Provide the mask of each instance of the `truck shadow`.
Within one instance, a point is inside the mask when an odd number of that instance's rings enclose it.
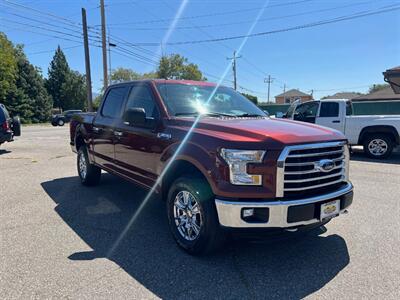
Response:
[[[132,277],[153,293],[162,298],[288,298],[295,299],[302,298],[318,290],[334,278],[349,262],[349,255],[345,241],[337,235],[320,236],[316,230],[306,236],[276,241],[266,239],[262,242],[235,241],[229,244],[217,254],[205,257],[194,257],[186,254],[176,246],[167,226],[164,203],[158,199],[152,199],[147,204],[123,240],[109,259],[116,263]],[[146,192],[138,187],[108,174],[103,174],[101,184],[94,188],[87,188],[80,185],[78,177],[61,178],[41,183],[42,187],[57,205],[55,209],[59,215],[81,239],[91,247],[93,251],[71,253],[69,260],[89,260],[106,257],[108,252],[145,197]]]
[[[351,161],[369,162],[373,163],[390,164],[400,164],[400,151],[396,149],[387,159],[373,159],[366,156],[361,149],[354,149],[350,157]]]

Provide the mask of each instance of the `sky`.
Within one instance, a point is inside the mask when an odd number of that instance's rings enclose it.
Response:
[[[111,69],[119,67],[130,68],[139,73],[154,71],[160,55],[179,53],[197,65],[209,81],[217,82],[231,62],[234,50],[240,51],[237,61],[237,80],[240,91],[255,95],[262,101],[267,101],[267,85],[264,80],[270,75],[273,79],[270,92],[270,100],[283,91],[295,88],[307,93],[312,91],[315,99],[343,91],[367,92],[370,85],[383,82],[382,71],[400,65],[400,8],[400,0],[241,0],[183,0],[153,0],[141,1],[119,0],[105,0],[107,31],[116,47],[111,48]],[[71,68],[85,74],[84,53],[81,36],[81,7],[86,8],[91,38],[90,54],[92,79],[94,92],[99,92],[102,86],[102,56],[99,40],[100,9],[98,0],[0,0],[0,31],[4,31],[12,42],[25,45],[25,51],[31,63],[41,68],[45,77],[56,47],[60,45],[66,55]],[[372,13],[384,10],[392,11],[306,28],[300,26],[347,16],[351,17],[363,13]],[[252,37],[200,43],[192,42],[255,34],[263,32],[271,33]],[[232,86],[233,74],[230,70],[224,80],[224,85]],[[192,43],[176,45],[168,44],[188,41]],[[280,31],[289,28],[297,30]]]

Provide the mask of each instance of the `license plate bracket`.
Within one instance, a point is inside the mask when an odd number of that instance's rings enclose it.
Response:
[[[321,204],[320,209],[320,220],[323,221],[338,216],[340,212],[340,201],[339,199],[337,200],[333,200],[326,203]]]

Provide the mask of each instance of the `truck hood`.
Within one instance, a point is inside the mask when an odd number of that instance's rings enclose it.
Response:
[[[263,142],[269,140],[282,144],[293,144],[319,142],[339,140],[345,140],[344,135],[339,131],[307,123],[284,119],[264,118],[260,119],[250,118],[234,118],[230,119],[210,118],[204,118],[199,121],[194,130],[194,133],[205,135],[219,139],[237,142]],[[189,130],[194,121],[184,121],[179,124],[182,129]]]

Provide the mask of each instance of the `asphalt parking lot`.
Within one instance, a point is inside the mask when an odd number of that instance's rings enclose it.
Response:
[[[111,175],[103,174],[101,185],[91,188],[81,186],[75,168],[75,157],[68,145],[68,126],[60,127],[31,126],[23,128],[22,136],[14,142],[0,146],[0,258],[1,262],[0,283],[0,298],[35,298],[124,299],[165,298],[169,299],[206,298],[296,299],[300,298],[349,299],[400,299],[400,271],[400,155],[396,154],[384,162],[376,162],[365,158],[362,153],[354,153],[351,163],[351,178],[355,186],[355,200],[348,214],[332,220],[324,230],[315,231],[306,235],[258,242],[238,241],[229,243],[223,251],[208,257],[192,257],[182,252],[175,244],[169,232],[163,203],[156,199],[148,203],[112,257],[107,258],[106,254],[140,204],[147,191]]]

